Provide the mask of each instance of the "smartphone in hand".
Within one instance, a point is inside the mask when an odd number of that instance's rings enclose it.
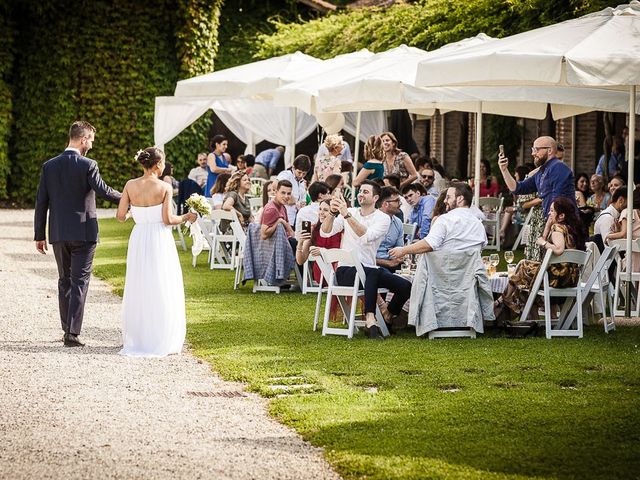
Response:
[[[310,234],[311,234],[311,222],[309,221],[302,221],[301,225],[302,231],[307,233]]]
[[[502,145],[499,145],[499,155],[500,157],[504,157],[505,153],[504,149],[504,145],[500,144]]]

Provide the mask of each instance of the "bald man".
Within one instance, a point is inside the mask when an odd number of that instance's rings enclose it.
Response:
[[[550,136],[541,136],[534,141],[531,151],[535,166],[540,168],[535,174],[517,183],[508,170],[508,158],[499,154],[498,163],[505,182],[511,192],[518,195],[523,194],[528,194],[537,192],[542,201],[544,217],[548,218],[549,209],[554,199],[560,197],[565,197],[569,199],[575,204],[575,184],[573,172],[567,165],[557,158],[557,142]]]

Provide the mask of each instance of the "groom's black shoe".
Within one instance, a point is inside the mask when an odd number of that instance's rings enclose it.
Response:
[[[64,345],[67,347],[82,347],[86,345],[82,342],[81,342],[77,335],[71,334],[70,333],[65,335],[64,340]]]

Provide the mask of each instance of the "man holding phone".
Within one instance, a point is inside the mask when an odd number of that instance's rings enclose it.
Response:
[[[557,142],[551,136],[541,136],[534,141],[531,151],[535,166],[539,168],[535,174],[521,181],[517,182],[510,173],[508,169],[508,159],[503,152],[499,154],[498,164],[506,184],[510,191],[516,195],[527,194],[537,192],[542,201],[544,217],[548,219],[549,210],[552,203],[557,197],[567,197],[575,206],[575,182],[572,170],[556,156],[557,148]],[[545,237],[548,232],[548,224],[543,235]]]

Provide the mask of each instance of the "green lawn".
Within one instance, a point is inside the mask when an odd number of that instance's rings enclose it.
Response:
[[[188,254],[180,251],[187,299],[188,339],[196,355],[210,362],[214,370],[227,379],[246,382],[250,389],[270,398],[270,414],[295,429],[308,441],[325,449],[325,456],[345,478],[566,478],[587,479],[640,478],[640,328],[621,327],[614,333],[606,336],[600,327],[586,327],[584,339],[513,339],[496,336],[428,341],[403,332],[383,342],[367,341],[362,334],[353,339],[325,337],[311,329],[316,296],[297,293],[251,293],[251,283],[233,292],[233,272],[209,270],[203,253],[195,270]],[[131,226],[107,220],[101,222],[101,240],[95,260],[95,274],[109,281],[120,295],[123,287],[127,237]],[[297,385],[284,394],[271,385]]]

